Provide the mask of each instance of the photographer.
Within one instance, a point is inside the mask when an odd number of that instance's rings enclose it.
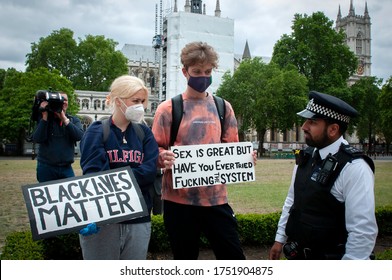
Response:
[[[39,99],[39,111],[41,114],[37,120],[37,127],[32,136],[34,142],[39,143],[39,149],[37,159],[37,181],[43,182],[76,176],[75,175],[71,165],[74,161],[75,142],[82,140],[83,132],[80,120],[76,117],[71,116],[65,113],[68,107],[68,97],[66,93],[60,93],[55,93],[57,98],[53,100],[53,105],[51,99],[45,98]]]

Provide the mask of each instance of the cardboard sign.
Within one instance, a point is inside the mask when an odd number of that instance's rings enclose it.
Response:
[[[31,185],[22,186],[23,194],[28,212],[33,239],[36,240],[71,232],[75,232],[93,222],[100,224],[109,224],[123,221],[148,215],[147,207],[138,185],[130,167],[119,168],[101,172],[93,173],[87,175],[52,181]]]
[[[226,143],[199,145],[179,146],[171,147],[171,151],[175,153],[175,161],[172,168],[173,188],[176,189],[214,185],[219,184],[230,184],[251,181],[255,181],[255,172],[252,152],[253,148],[251,142],[241,142],[237,143]]]

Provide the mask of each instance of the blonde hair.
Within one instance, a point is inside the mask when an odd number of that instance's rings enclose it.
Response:
[[[113,109],[115,108],[115,102],[114,102],[116,98],[127,98],[131,97],[135,94],[141,90],[145,93],[145,100],[143,103],[144,108],[148,107],[147,106],[148,100],[148,90],[144,83],[140,78],[133,76],[128,75],[124,75],[115,79],[112,83],[110,87],[110,92],[106,99],[106,105]]]

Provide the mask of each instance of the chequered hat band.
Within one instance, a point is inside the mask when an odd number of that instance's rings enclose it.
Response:
[[[318,104],[314,103],[314,99],[311,99],[308,103],[306,109],[316,114],[322,115],[342,122],[349,123],[350,119],[350,117],[339,113],[329,108],[322,106]]]

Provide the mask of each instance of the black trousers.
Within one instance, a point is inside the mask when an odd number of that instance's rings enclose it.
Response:
[[[169,201],[164,201],[164,221],[166,229],[168,233],[174,259],[179,260],[194,260],[198,259],[200,238],[202,232],[208,240],[215,255],[216,259],[225,260],[241,260],[245,259],[239,239],[237,221],[231,208],[228,204],[208,207],[185,205],[176,203]]]

